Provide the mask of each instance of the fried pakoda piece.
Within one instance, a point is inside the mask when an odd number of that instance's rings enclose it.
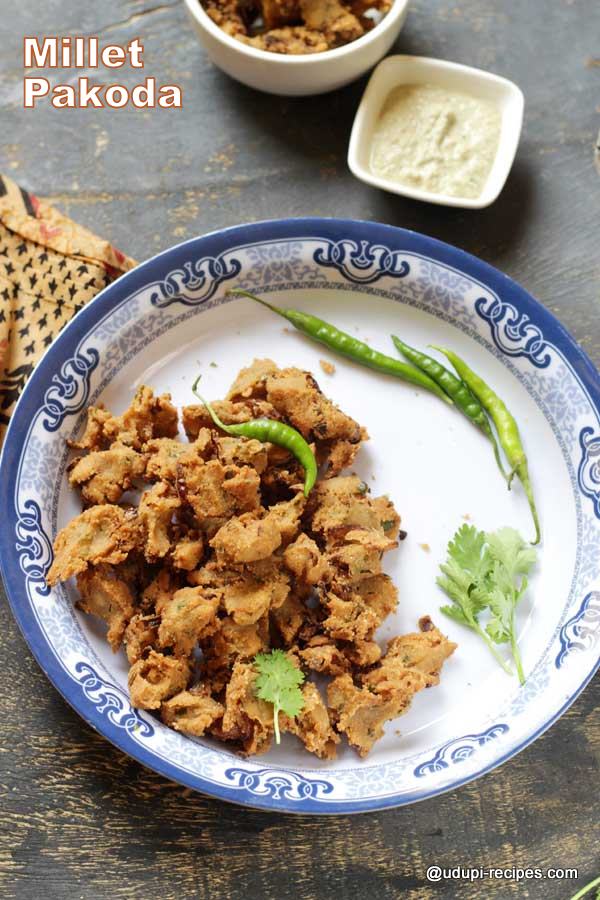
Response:
[[[242,467],[249,466],[255,469],[259,475],[265,471],[268,461],[268,451],[265,445],[254,439],[248,439],[225,435],[217,437],[215,441],[217,458],[225,466],[233,466]]]
[[[222,593],[226,586],[239,578],[243,567],[228,567],[218,562],[216,558],[213,554],[203,566],[187,574],[187,583],[194,585],[199,585],[205,588]]]
[[[165,605],[170,601],[174,592],[181,587],[181,580],[178,573],[174,573],[167,567],[161,569],[145,588],[143,592],[140,605],[144,613],[148,614],[153,612],[160,614]]]
[[[116,442],[140,450],[144,444],[154,438],[167,437],[175,437],[178,429],[178,412],[171,402],[170,394],[164,394],[156,398],[151,388],[141,385],[136,391],[130,407],[120,416],[115,416],[101,407],[89,407],[88,418],[84,434],[80,440],[69,442],[70,446],[77,449],[98,450],[106,449]]]
[[[400,716],[408,707],[414,694],[426,686],[426,678],[420,673],[405,668],[402,677],[395,682],[393,688],[388,690],[355,685],[350,674],[343,674],[331,681],[327,690],[329,712],[338,732],[345,734],[349,742],[363,758],[367,755],[376,741],[383,736],[385,722]]]
[[[300,526],[300,517],[305,504],[305,499],[301,494],[290,500],[274,505],[267,512],[261,507],[236,517],[230,518],[218,530],[211,540],[210,545],[215,551],[218,562],[222,565],[253,563],[271,556],[273,552],[293,539],[298,533]],[[224,484],[225,490],[230,489],[233,479]]]
[[[285,549],[283,556],[286,565],[302,586],[312,587],[325,580],[328,573],[328,564],[315,541],[303,533]]]
[[[193,443],[187,444],[172,438],[162,438],[152,439],[144,445],[144,451],[146,458],[146,480],[151,481],[165,481],[175,485],[179,477],[180,471],[187,465],[201,460],[206,461],[212,456],[214,450],[213,436],[208,429],[201,429]]]
[[[300,738],[307,750],[322,759],[334,759],[336,755],[336,746],[340,741],[340,737],[333,729],[327,708],[316,686],[310,682],[303,686],[302,690],[304,705],[300,713],[294,720],[286,716],[282,717],[282,730],[290,732]]]
[[[220,401],[216,400],[211,403],[212,407],[225,424],[237,424],[261,417],[279,419],[281,418],[271,404],[263,400],[249,400],[241,402],[233,402],[229,400]],[[194,442],[200,433],[201,429],[205,428],[218,434],[223,434],[215,424],[206,407],[202,405],[192,404],[183,408],[182,415],[184,429],[189,440]]]
[[[134,598],[127,582],[118,577],[118,570],[109,566],[102,565],[88,569],[77,576],[77,587],[80,597],[76,605],[84,612],[98,616],[108,624],[107,639],[114,653],[120,647],[126,628],[135,611]]]
[[[353,587],[353,591],[359,596],[361,600],[375,615],[379,626],[398,606],[398,591],[388,575],[384,574],[379,574],[363,580]]]
[[[385,495],[374,498],[370,498],[371,507],[375,510],[379,520],[379,525],[387,537],[396,542],[399,538],[401,519],[390,499]]]
[[[163,437],[172,438],[176,436],[178,428],[178,412],[171,402],[170,394],[166,393],[156,398],[151,388],[141,385],[136,391],[130,407],[120,416],[112,417],[104,424],[104,432],[110,443],[117,441],[139,450],[150,440]]]
[[[345,674],[333,679],[328,688],[328,702],[330,713],[338,731],[346,734],[351,745],[355,747],[361,756],[367,755],[376,740],[382,736],[385,722],[399,716],[407,710],[415,693],[438,682],[441,665],[454,651],[456,645],[443,636],[428,620],[422,620],[421,627],[427,629],[421,632],[394,639],[385,656],[366,674],[361,677],[361,685],[357,686],[350,675]]]
[[[303,663],[313,671],[323,674],[335,676],[354,670],[366,669],[376,664],[381,659],[381,649],[375,641],[359,639],[353,642],[343,641],[333,641],[325,635],[316,635],[308,640],[304,648],[299,650],[298,654]]]
[[[331,474],[336,474],[345,461],[353,460],[361,441],[367,438],[366,432],[322,394],[317,383],[311,374],[295,368],[280,370],[271,359],[254,361],[251,367],[241,372],[228,395],[233,407],[240,405],[233,402],[244,400],[265,405],[265,401],[302,433],[305,438],[319,441],[317,455],[320,462],[328,462]],[[299,28],[283,28],[246,41],[258,47],[260,42],[287,39],[305,39],[309,31]]]
[[[171,549],[172,541],[170,533],[174,514],[181,507],[181,501],[173,495],[171,487],[164,483],[157,483],[142,494],[138,509],[139,521],[144,533],[144,553],[146,558],[150,563],[166,556]]]
[[[395,549],[398,545],[397,541],[391,539],[379,528],[352,528],[345,533],[343,541],[347,544],[357,544],[365,550],[370,552],[374,551],[381,554],[390,550]]]
[[[225,695],[225,711],[221,724],[212,732],[221,739],[234,742],[239,745],[244,753],[248,755],[262,753],[269,749],[274,731],[273,706],[257,697],[254,688],[257,674],[252,664],[240,661],[234,664]]]
[[[164,723],[180,732],[200,737],[218,720],[222,718],[224,711],[224,706],[213,699],[202,684],[179,693],[162,703],[161,708],[161,717]]]
[[[447,639],[431,621],[430,617],[422,617],[419,621],[420,632],[407,634],[393,638],[389,641],[385,658],[388,662],[397,658],[402,665],[421,672],[430,677],[430,685],[439,683],[439,674],[444,662],[456,650],[457,645]]]
[[[301,55],[323,52],[329,48],[326,40],[323,35],[304,26],[288,26],[280,28],[276,28],[264,33],[251,37],[237,36],[239,40],[253,47],[273,53]]]
[[[350,467],[353,463],[360,449],[360,442],[356,442],[340,440],[324,442],[318,456],[318,462],[327,464],[326,478],[336,477],[342,470]]]
[[[354,669],[364,669],[373,666],[381,659],[382,653],[381,649],[377,643],[373,640],[359,640],[343,645],[343,652],[350,665]]]
[[[359,595],[351,595],[350,600],[343,599],[330,592],[326,596],[325,605],[329,616],[323,621],[323,629],[332,639],[353,642],[367,639],[372,637],[380,622],[375,612],[363,602]]]
[[[227,584],[223,589],[223,603],[226,611],[237,625],[251,625],[266,615],[269,610],[279,608],[285,601],[289,593],[289,580],[281,565],[271,558],[262,565],[247,566],[238,579]]]
[[[320,674],[335,676],[348,672],[350,668],[350,662],[344,652],[328,637],[324,635],[317,635],[310,639],[304,648],[298,654],[301,661],[311,670]]]
[[[382,560],[380,551],[357,543],[344,543],[325,554],[330,569],[334,574],[332,579],[336,584],[342,586],[342,590],[346,587],[354,587],[363,581],[381,573]]]
[[[115,441],[109,449],[89,452],[86,456],[75,459],[69,466],[69,483],[80,488],[82,497],[86,504],[118,503],[123,493],[131,488],[135,479],[143,475],[145,468],[145,458],[132,448]]]
[[[279,368],[273,360],[267,358],[263,359],[255,359],[249,367],[242,368],[235,379],[226,397],[228,401],[261,400],[266,400],[266,380],[268,376],[279,372]],[[278,0],[274,0],[274,5],[278,4]]]
[[[305,478],[305,471],[299,462],[287,451],[272,444],[268,444],[268,463],[267,468],[261,477],[262,493],[263,499],[266,505],[271,505],[289,497],[293,493],[301,489]]]
[[[111,413],[101,406],[98,407],[90,406],[87,411],[86,427],[83,436],[78,440],[68,440],[66,444],[73,449],[90,450],[98,451],[106,447],[108,440],[105,433],[105,428],[107,423],[112,417]]]
[[[184,501],[190,505],[198,521],[202,525],[203,520],[218,519],[229,519],[232,515],[258,509],[260,505],[260,479],[255,469],[248,466],[224,466],[217,460],[204,461],[197,459],[192,464],[180,465],[178,479],[178,492]]]
[[[223,491],[231,498],[235,512],[247,512],[258,509],[260,505],[260,479],[256,470],[249,466],[225,466],[224,471]]]
[[[368,485],[356,476],[338,476],[318,483],[314,490],[314,498],[315,508],[311,523],[311,529],[332,545],[344,539],[351,527],[357,529],[381,529],[385,532],[381,518],[380,511],[368,494]]]
[[[334,48],[350,42],[364,34],[364,29],[358,18],[337,0],[299,0],[300,10],[306,27],[323,34],[329,48]]]
[[[281,546],[281,531],[275,519],[256,513],[245,513],[226,522],[209,543],[215,551],[216,557],[220,564],[243,564],[265,559]]]
[[[390,0],[352,0],[345,4],[335,0],[203,0],[203,5],[207,13],[224,31],[242,41],[258,48],[272,52],[294,54],[325,51],[351,42],[370,30],[389,9]],[[260,370],[260,363],[266,368],[271,360],[255,360],[249,371]]]
[[[301,17],[299,4],[298,0],[261,0],[261,11],[264,24],[264,28],[268,31],[287,25],[297,23]]]
[[[374,581],[381,576],[382,554],[397,547],[399,518],[387,498],[370,499],[367,486],[355,477],[335,477],[321,483],[315,491],[311,528],[316,536],[326,547],[323,557],[327,566],[327,575],[324,579],[331,586],[333,593],[346,600],[350,593],[361,595],[355,600],[360,601],[363,593],[370,596],[369,606],[390,611],[395,607],[395,595],[389,596],[390,590],[385,579]],[[382,590],[382,598],[374,597],[380,586]],[[389,519],[382,519],[381,515],[387,515]],[[384,616],[380,614],[378,625]],[[361,587],[367,581],[367,588]]]
[[[203,7],[208,15],[223,31],[232,36],[246,35],[247,31],[246,25],[240,11],[240,6],[237,0],[203,0]]]
[[[239,625],[229,615],[217,620],[217,630],[207,639],[200,642],[202,652],[201,675],[203,683],[208,684],[213,695],[221,698],[231,678],[232,668],[236,660],[251,662],[257,653],[268,650],[270,641],[269,628],[269,617],[265,616],[250,625]]]
[[[161,619],[158,633],[159,647],[171,647],[176,656],[188,656],[200,640],[216,630],[216,616],[219,605],[219,598],[211,595],[200,587],[186,587],[174,592],[171,599],[161,607]]]
[[[128,675],[128,682],[131,700],[133,706],[145,709],[159,709],[163,702],[186,688],[191,672],[190,662],[185,658],[165,655],[150,648],[147,655],[133,664]]]
[[[194,528],[182,537],[178,539],[173,548],[170,555],[170,560],[174,568],[187,571],[192,571],[199,565],[204,555],[205,543],[201,533]]]
[[[137,613],[131,617],[125,629],[123,640],[128,660],[131,666],[141,658],[150,647],[156,648],[158,641],[158,628],[161,618],[154,613],[148,614]]]
[[[54,560],[47,577],[47,583],[52,586],[86,570],[89,565],[106,564],[115,565],[124,561],[132,550],[140,545],[141,531],[135,510],[122,508],[117,506],[104,504],[92,507],[73,519],[68,525],[59,532],[54,542]]]
[[[266,391],[267,401],[306,438],[324,441],[336,439],[348,440],[359,443],[365,436],[360,425],[344,413],[322,393],[314,377],[308,372],[295,368],[288,368],[267,376],[266,381]]]
[[[306,504],[306,499],[301,491],[295,495],[291,500],[279,502],[269,507],[268,512],[265,518],[274,523],[278,529],[281,537],[281,545],[286,546],[297,537],[300,531],[301,523],[301,517],[304,511]]]
[[[290,592],[282,604],[276,607],[271,606],[271,620],[279,635],[285,647],[291,647],[304,623],[306,615],[306,610],[305,605],[301,597]]]
[[[230,668],[236,659],[245,660],[252,659],[258,653],[268,648],[269,642],[268,616],[264,616],[249,624],[239,624],[230,615],[217,620],[215,632],[211,635],[209,640],[201,641],[205,667],[210,671]]]

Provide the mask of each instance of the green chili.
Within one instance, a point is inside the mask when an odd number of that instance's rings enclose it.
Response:
[[[318,472],[316,460],[311,447],[297,430],[287,424],[273,419],[263,418],[255,419],[236,424],[225,425],[212,407],[199,393],[196,388],[202,376],[198,376],[193,385],[192,390],[207,409],[214,423],[227,434],[255,439],[263,443],[269,442],[288,450],[304,468],[305,472],[304,495],[308,496],[316,481]]]
[[[396,377],[426,389],[451,405],[452,401],[436,383],[424,373],[412,366],[374,350],[365,343],[351,336],[316,316],[294,309],[277,307],[242,289],[232,289],[228,293],[248,297],[288,320],[300,331],[309,337],[324,344],[331,349],[364,366]]]
[[[448,395],[460,411],[480,429],[491,442],[498,467],[503,477],[507,477],[502,465],[498,446],[486,413],[481,404],[466,384],[436,360],[406,344],[397,337],[392,334],[392,340],[397,350],[438,384]]]
[[[535,527],[535,539],[532,544],[540,543],[540,526],[528,469],[528,464],[516,421],[504,403],[492,389],[459,357],[453,352],[445,348],[434,347],[448,358],[463,381],[472,391],[493,420],[502,447],[511,467],[508,480],[509,488],[515,473],[519,478],[527,496]]]

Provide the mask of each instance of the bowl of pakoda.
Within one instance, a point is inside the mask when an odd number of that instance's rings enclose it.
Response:
[[[255,0],[184,0],[199,39],[214,64],[235,79],[251,87],[270,93],[284,95],[309,95],[322,93],[342,87],[364,74],[386,54],[398,36],[407,14],[408,0]]]

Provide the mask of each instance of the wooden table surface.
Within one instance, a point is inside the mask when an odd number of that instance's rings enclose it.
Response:
[[[596,361],[600,363],[599,285],[600,281],[599,176],[593,165],[594,142],[600,125],[600,2],[593,0],[414,0],[397,51],[448,58],[514,78],[526,95],[525,125],[516,163],[502,196],[491,208],[478,212],[436,208],[372,190],[351,178],[345,160],[349,129],[365,81],[323,98],[289,99],[259,95],[229,80],[212,66],[197,44],[180,3],[151,0],[106,0],[96,3],[67,0],[22,0],[7,4],[0,22],[0,169],[139,259],[198,233],[246,221],[278,216],[333,215],[373,219],[406,227],[449,241],[504,269],[556,313]],[[576,882],[451,882],[427,885],[426,866],[577,866],[580,886],[600,872],[598,799],[600,734],[597,679],[552,730],[502,768],[453,793],[411,807],[369,815],[319,820],[252,812],[209,800],[168,782],[122,755],[83,723],[40,673],[4,602],[0,606],[0,896],[7,898],[162,898],[369,898],[569,898]],[[21,38],[24,34],[94,34],[117,42],[143,35],[147,73],[184,86],[183,111],[55,111],[43,102],[35,112],[22,110]],[[125,71],[123,79],[136,84],[135,74]]]

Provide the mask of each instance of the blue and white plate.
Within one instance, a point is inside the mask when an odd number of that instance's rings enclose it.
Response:
[[[106,289],[65,328],[34,372],[14,413],[2,457],[0,510],[2,571],[14,614],[42,669],[83,718],[126,753],[173,780],[228,801],[285,812],[348,813],[406,804],[452,789],[492,769],[530,743],[559,717],[581,691],[597,667],[600,632],[600,378],[588,359],[554,317],[508,277],[461,251],[420,235],[370,222],[321,219],[261,222],[193,239],[146,262]],[[400,589],[399,611],[382,626],[380,639],[413,630],[419,616],[428,612],[460,647],[444,668],[440,686],[417,695],[409,713],[391,724],[366,761],[345,747],[335,763],[318,761],[289,736],[265,756],[244,760],[210,739],[190,739],[164,727],[153,715],[130,707],[125,655],[110,653],[99,622],[74,610],[72,584],[49,591],[45,584],[55,534],[80,508],[66,481],[66,439],[80,433],[87,405],[101,401],[116,413],[123,410],[140,382],[171,393],[179,406],[193,401],[189,386],[200,371],[207,396],[221,397],[240,367],[263,356],[313,370],[326,393],[367,428],[372,440],[361,450],[357,470],[376,492],[389,493],[400,512],[409,537],[384,562]],[[449,538],[464,520],[489,530],[510,524],[529,536],[533,527],[521,489],[505,490],[487,441],[456,412],[428,394],[338,358],[285,327],[282,320],[248,300],[225,296],[233,285],[268,294],[273,301],[311,311],[391,353],[391,332],[419,348],[431,343],[452,346],[499,391],[522,426],[544,533],[539,564],[517,622],[527,678],[524,688],[503,672],[475,637],[437,612],[443,598],[434,581]],[[336,363],[333,377],[320,371],[321,359]]]

